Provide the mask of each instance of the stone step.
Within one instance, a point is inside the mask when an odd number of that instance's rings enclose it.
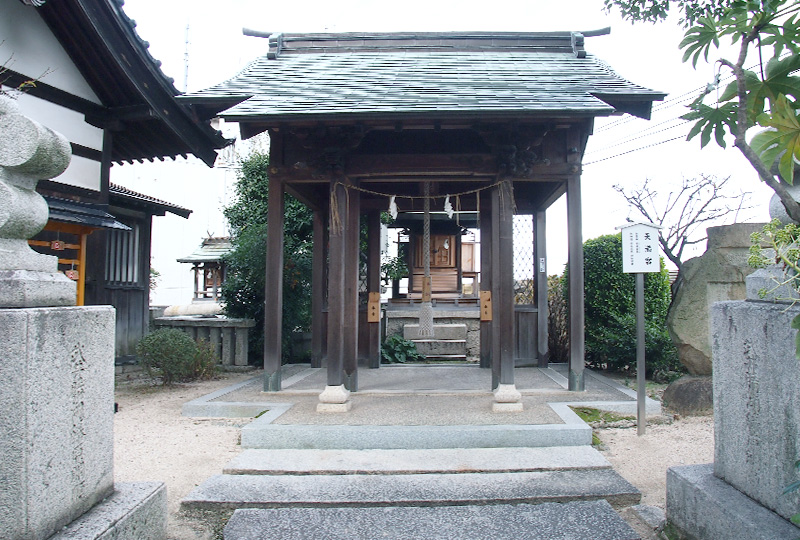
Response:
[[[525,472],[549,470],[588,469],[610,469],[610,463],[596,450],[588,446],[568,446],[564,447],[530,448],[499,448],[400,450],[312,450],[302,449],[280,450],[247,449],[229,462],[223,470],[225,474],[279,475],[411,474],[506,472]]]
[[[265,415],[255,420],[241,429],[241,448],[266,449],[407,449],[458,448],[492,448],[570,446],[592,445],[592,429],[565,405],[555,403],[554,408],[564,420],[564,424],[458,425],[391,426],[383,425],[300,425],[276,424]]]
[[[467,328],[466,324],[433,324],[434,334],[433,339],[446,340],[466,340],[467,336]],[[411,340],[415,340],[419,339],[419,324],[406,324],[403,328],[403,333],[404,339]]]
[[[424,474],[388,475],[363,474],[343,475],[214,475],[183,498],[182,506],[188,510],[224,511],[243,508],[316,507],[362,507],[413,506],[417,507],[539,503],[605,499],[614,506],[622,507],[637,504],[640,499],[639,491],[612,469],[569,470],[505,473]]]
[[[236,510],[224,529],[224,540],[263,540],[272,538],[286,540],[353,540],[373,538],[444,540],[460,539],[525,540],[636,540],[640,538],[620,517],[607,502],[602,500],[560,503],[478,506],[358,508],[285,508]]]

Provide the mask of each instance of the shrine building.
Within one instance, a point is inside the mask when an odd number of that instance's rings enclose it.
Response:
[[[569,272],[569,389],[584,390],[583,259],[581,225],[581,162],[595,118],[628,113],[649,120],[653,101],[666,95],[629,82],[584,49],[584,37],[608,32],[501,33],[491,32],[292,34],[249,32],[265,38],[266,53],[229,81],[179,98],[201,120],[217,116],[239,124],[243,139],[268,131],[270,139],[269,193],[265,319],[265,391],[280,391],[284,193],[290,193],[314,211],[312,336],[313,364],[327,369],[327,386],[320,396],[321,410],[348,410],[350,391],[358,390],[358,368],[380,366],[380,214],[391,207],[408,236],[409,285],[404,297],[393,300],[419,312],[419,332],[426,332],[438,308],[470,305],[480,312],[480,363],[491,370],[497,410],[516,410],[522,406],[514,384],[514,365],[547,365],[546,209],[563,195],[567,196]],[[514,216],[525,216],[532,225],[532,256],[528,258],[530,294],[520,294],[514,258]],[[479,230],[480,261],[464,262],[471,249],[463,239],[466,229]],[[367,221],[366,255],[361,253],[360,221]],[[452,219],[442,214],[447,203],[454,207]]]

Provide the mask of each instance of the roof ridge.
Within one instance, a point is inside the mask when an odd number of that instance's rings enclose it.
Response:
[[[422,51],[426,50],[433,51],[449,50],[463,52],[479,50],[532,51],[540,52],[544,50],[571,53],[580,58],[585,57],[584,42],[584,35],[596,36],[610,33],[610,28],[585,32],[566,31],[536,32],[469,31],[425,32],[355,32],[333,33],[284,33],[266,32],[243,28],[243,33],[249,36],[269,38],[268,59],[276,59],[282,54],[290,53],[295,54],[324,52],[341,53],[357,51],[384,52],[409,50]]]

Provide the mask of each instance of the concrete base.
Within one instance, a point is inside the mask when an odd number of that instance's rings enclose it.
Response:
[[[320,394],[319,398],[320,402],[317,406],[317,412],[324,413],[337,413],[346,412],[351,409],[352,403],[349,401],[350,393],[343,384],[339,386],[326,386],[325,390]]]
[[[522,412],[524,409],[522,402],[514,403],[496,403],[496,402],[492,404],[492,412],[501,413],[511,413]]]
[[[713,464],[676,467],[670,468],[667,473],[667,518],[670,526],[676,529],[678,533],[691,540],[720,539],[753,540],[770,540],[781,539],[792,540],[800,537],[800,529],[723,481],[713,475]]]
[[[113,459],[114,345],[115,311],[109,306],[18,309],[0,309],[0,417],[0,527],[0,538],[22,539],[47,538],[113,492]]]
[[[521,401],[522,395],[516,388],[514,384],[499,384],[493,393],[494,397],[494,401],[492,408],[492,412],[520,412],[524,409]]]
[[[352,402],[349,401],[345,403],[318,403],[316,410],[319,413],[341,413],[350,411],[352,407]]]
[[[164,483],[147,482],[145,483],[117,483],[113,494],[53,536],[48,540],[121,540],[126,539],[149,540],[162,540],[166,538],[167,518],[167,492]]]

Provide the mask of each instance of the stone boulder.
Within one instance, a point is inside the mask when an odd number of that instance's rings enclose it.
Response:
[[[685,261],[677,285],[677,290],[667,320],[669,332],[678,350],[680,361],[692,375],[711,375],[712,371],[709,319],[710,308],[713,303],[720,301],[741,300],[746,297],[745,278],[755,270],[747,265],[751,233],[762,230],[764,223],[741,223],[725,226],[709,227],[707,231],[708,237],[706,252],[701,256]]]
[[[663,404],[672,411],[683,416],[691,416],[708,415],[713,413],[713,391],[712,378],[707,376],[696,376],[688,375],[674,381],[666,389],[663,396]]]

